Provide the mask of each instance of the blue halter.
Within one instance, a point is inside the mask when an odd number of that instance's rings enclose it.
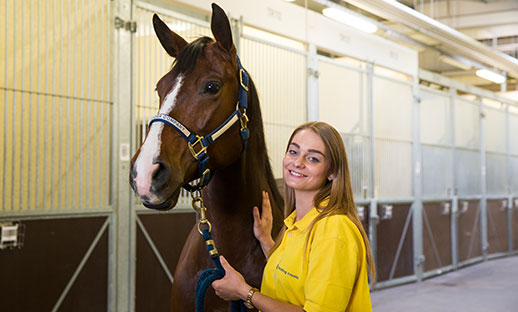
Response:
[[[183,136],[187,140],[189,150],[198,163],[198,178],[201,180],[194,186],[189,184],[182,186],[189,192],[197,191],[207,186],[213,176],[214,170],[211,171],[208,165],[209,157],[207,153],[207,149],[214,141],[228,130],[239,120],[241,124],[240,133],[243,143],[243,147],[242,152],[246,149],[247,141],[249,137],[249,130],[247,126],[248,118],[246,114],[247,106],[247,95],[249,83],[249,77],[247,73],[242,67],[239,57],[236,55],[239,74],[239,85],[238,100],[235,111],[220,125],[206,136],[200,136],[192,132],[180,122],[167,114],[161,113],[153,117],[149,123],[149,127],[155,122],[162,122],[170,126]]]

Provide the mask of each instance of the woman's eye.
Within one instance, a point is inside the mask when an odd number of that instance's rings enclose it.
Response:
[[[221,87],[220,86],[217,82],[211,81],[206,84],[203,91],[205,93],[211,94],[215,94],[219,91]]]
[[[288,150],[288,153],[291,155],[296,155],[296,151],[292,150]]]
[[[309,157],[308,159],[310,162],[317,163],[320,161],[318,158],[314,157]]]

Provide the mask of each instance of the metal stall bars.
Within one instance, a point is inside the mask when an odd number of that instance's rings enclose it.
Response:
[[[419,89],[420,105],[420,137],[421,151],[422,191],[423,199],[422,222],[423,226],[422,234],[424,262],[423,267],[423,277],[439,274],[452,269],[452,222],[451,218],[453,189],[452,179],[453,161],[451,149],[451,143],[453,139],[451,128],[451,111],[449,90],[442,90],[420,85]]]
[[[307,55],[304,45],[300,42],[279,36],[244,25],[242,35],[240,39],[240,48],[239,53],[244,67],[250,74],[258,91],[262,114],[267,147],[273,172],[276,179],[282,179],[282,159],[284,155],[289,137],[294,129],[307,120],[306,93],[307,67]]]
[[[484,107],[484,120],[486,124],[484,128],[485,134],[486,165],[487,197],[487,225],[488,257],[495,257],[504,255],[508,252],[510,232],[508,216],[508,175],[512,173],[508,170],[507,153],[507,136],[509,135],[507,131],[506,104],[485,98],[483,98],[482,103]]]
[[[107,217],[111,214],[112,196],[112,122],[113,118],[112,73],[110,65],[112,61],[112,9],[109,1],[54,1],[28,1],[5,1],[0,7],[0,14],[5,31],[0,31],[0,37],[4,45],[0,52],[0,96],[3,100],[0,106],[1,133],[0,154],[0,189],[2,196],[0,220],[24,220],[27,232],[25,247],[13,256],[8,249],[0,254],[0,261],[11,259],[10,263],[30,264],[36,269],[39,263],[54,263],[40,268],[35,275],[27,276],[27,271],[12,267],[2,278],[23,280],[23,290],[11,288],[1,291],[5,294],[14,291],[20,294],[40,285],[39,279],[49,280],[44,289],[33,289],[42,294],[37,300],[22,302],[26,310],[32,310],[31,305],[53,309],[70,307],[69,294],[79,295],[74,281],[85,277],[79,274],[84,267],[91,273],[91,263],[108,262],[108,249],[90,258],[92,249],[107,247]],[[97,280],[105,285],[93,284],[89,291],[96,293],[98,300],[90,301],[94,305],[107,307],[109,277],[107,272]],[[14,295],[2,301],[4,306],[16,305],[19,309],[19,302]],[[64,256],[55,261],[52,257],[60,253]],[[62,268],[66,258],[69,268]],[[41,251],[42,247],[55,253]],[[40,261],[34,263],[35,254]],[[54,278],[46,278],[49,273]]]
[[[456,173],[456,180],[458,191],[458,216],[457,220],[458,260],[458,265],[463,265],[482,260],[483,250],[482,244],[483,240],[481,232],[482,226],[481,220],[485,217],[483,206],[485,202],[485,195],[482,191],[485,186],[485,170],[481,163],[483,163],[481,149],[483,142],[481,135],[481,130],[482,126],[480,109],[481,103],[468,95],[464,96],[454,95],[454,117]]]
[[[377,234],[376,248],[377,258],[378,280],[377,287],[384,287],[398,283],[412,281],[416,279],[414,264],[414,223],[413,216],[415,212],[412,168],[413,152],[413,123],[414,83],[413,78],[375,65],[371,88],[373,92],[373,107],[372,111],[373,121],[374,157],[373,167],[374,173],[374,198],[376,199],[379,221],[376,228]]]

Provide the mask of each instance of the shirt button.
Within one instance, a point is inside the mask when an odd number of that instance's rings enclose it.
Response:
[[[292,235],[292,233],[288,233],[288,236],[291,237]]]

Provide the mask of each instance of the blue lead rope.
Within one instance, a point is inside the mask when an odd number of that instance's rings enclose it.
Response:
[[[225,275],[225,271],[222,266],[219,258],[219,254],[216,250],[213,242],[212,237],[208,229],[204,229],[202,233],[204,240],[207,244],[207,248],[209,252],[211,258],[216,268],[208,269],[204,270],[201,274],[198,280],[196,287],[196,300],[195,304],[196,308],[195,312],[204,312],[204,301],[206,292],[209,286],[216,280],[222,279]],[[231,301],[231,312],[243,312],[248,311],[242,300]]]

